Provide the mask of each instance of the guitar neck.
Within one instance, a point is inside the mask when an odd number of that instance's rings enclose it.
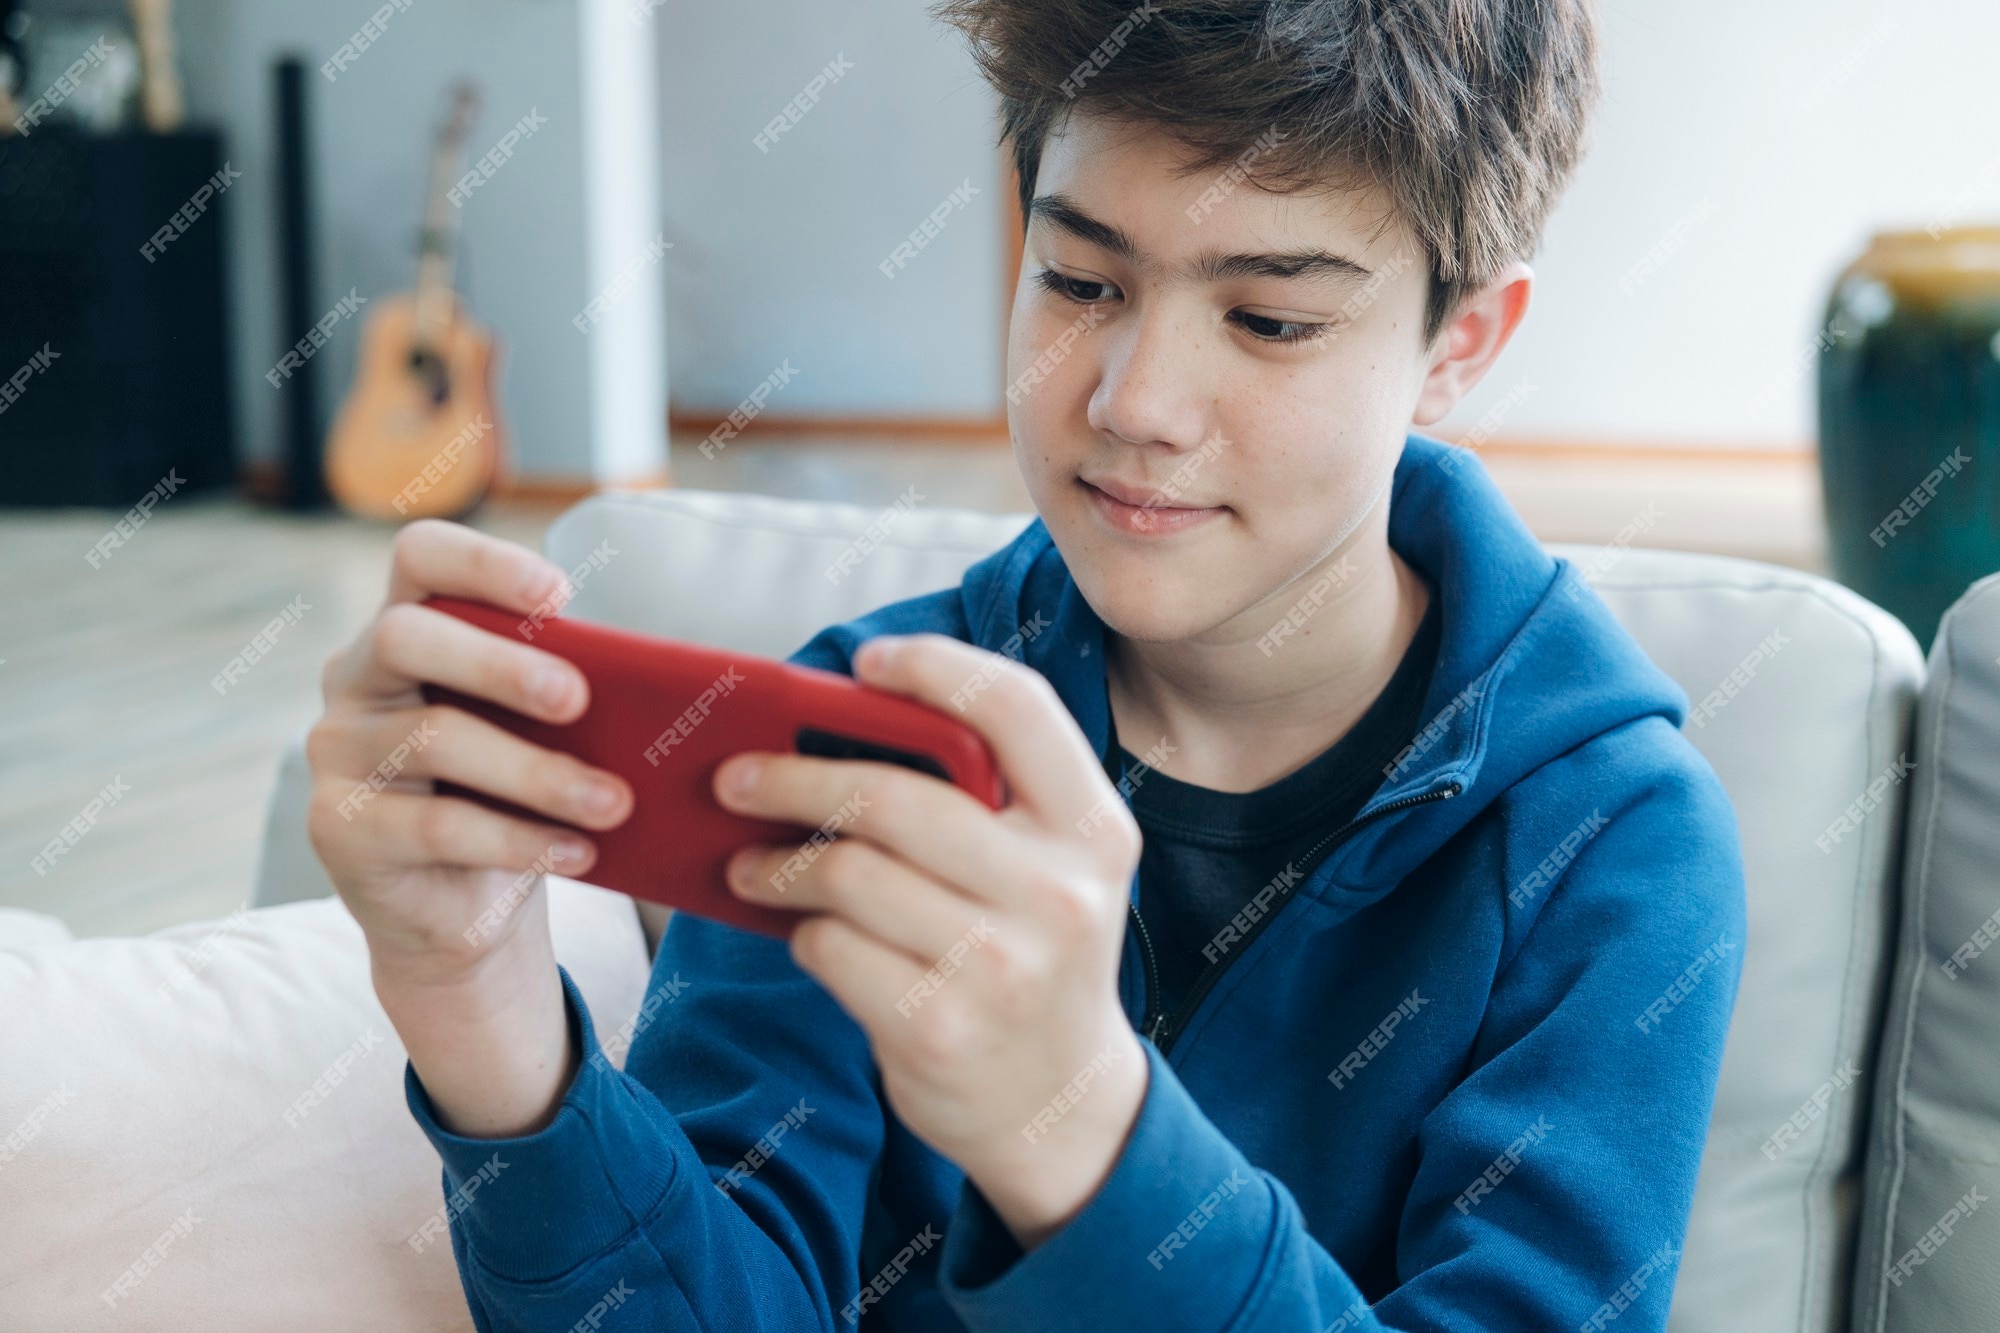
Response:
[[[449,199],[449,184],[461,148],[470,114],[467,96],[463,91],[451,122],[439,136],[432,157],[415,296],[415,334],[418,348],[434,350],[449,328],[454,310],[453,279],[459,211]]]
[[[168,133],[180,128],[184,114],[182,92],[175,69],[171,21],[171,0],[130,0],[130,9],[141,56],[142,74],[141,104],[147,128],[156,133]]]

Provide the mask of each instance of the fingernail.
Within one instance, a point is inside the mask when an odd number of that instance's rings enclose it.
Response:
[[[724,776],[724,788],[727,795],[738,798],[747,796],[754,790],[761,775],[761,761],[744,758],[733,760]]]
[[[553,666],[538,668],[531,682],[532,693],[545,705],[558,708],[566,705],[570,696],[570,686],[565,674]]]
[[[553,859],[557,864],[581,865],[590,855],[588,845],[581,840],[573,837],[558,837],[552,845],[551,854]]]
[[[866,657],[866,667],[878,670],[887,667],[901,642],[900,638],[893,636],[882,636],[871,640],[863,646],[861,651]]]
[[[577,805],[586,812],[595,815],[609,814],[617,804],[619,794],[608,785],[595,782],[584,782],[577,787],[574,796]]]

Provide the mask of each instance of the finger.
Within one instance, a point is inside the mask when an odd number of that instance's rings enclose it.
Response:
[[[537,746],[482,718],[443,704],[424,708],[365,714],[352,723],[323,722],[308,740],[323,752],[328,773],[359,774],[347,804],[351,806],[363,790],[378,790],[388,782],[405,778],[451,781],[565,823],[596,829],[614,828],[630,816],[634,797],[629,784],[620,776],[590,766],[569,755]]]
[[[558,607],[571,593],[562,569],[534,550],[438,518],[413,521],[399,532],[395,542],[388,599],[390,603],[416,602],[434,594],[457,596],[524,613],[533,612],[552,599]]]
[[[914,867],[973,896],[994,902],[1009,902],[1019,896],[998,871],[1020,863],[1024,852],[1020,837],[978,799],[940,779],[896,765],[769,752],[745,752],[717,767],[712,786],[718,801],[731,811],[820,829],[827,834],[865,838]]]
[[[445,686],[501,705],[517,713],[554,723],[570,722],[588,707],[588,680],[578,668],[559,656],[487,631],[438,610],[405,602],[384,609],[370,634],[337,672],[336,686],[367,697],[389,699],[405,697],[419,681]]]
[[[939,634],[879,637],[862,646],[853,659],[858,679],[869,685],[910,697],[966,720],[990,745],[1014,798],[1061,828],[1118,797],[1100,762],[1051,685],[1038,672],[1010,659]]]
[[[923,1002],[925,976],[935,965],[920,963],[839,917],[819,914],[801,923],[790,938],[791,956],[801,969],[820,983],[861,1027],[873,1035],[899,1031],[894,1025],[906,1021]]]
[[[927,966],[976,925],[981,908],[960,893],[863,840],[844,837],[828,844],[810,844],[806,847],[756,845],[739,850],[728,864],[728,884],[737,897],[766,906],[834,914]]]
[[[337,806],[350,792],[337,790],[315,794],[315,835],[351,845],[365,839],[368,859],[390,866],[452,866],[520,872],[533,869],[573,877],[585,871],[594,860],[595,848],[588,837],[573,830],[518,819],[458,798],[389,790],[362,802],[350,819]]]

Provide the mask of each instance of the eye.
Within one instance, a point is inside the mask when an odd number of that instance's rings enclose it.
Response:
[[[1090,304],[1110,298],[1117,291],[1112,285],[1099,281],[1069,277],[1052,269],[1043,269],[1035,275],[1035,281],[1045,290],[1065,300],[1079,304]]]
[[[1317,338],[1330,326],[1325,323],[1312,323],[1281,320],[1244,311],[1231,311],[1229,316],[1257,340],[1280,343],[1297,343]]]

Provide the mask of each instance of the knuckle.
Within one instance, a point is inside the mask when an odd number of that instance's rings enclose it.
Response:
[[[962,1007],[948,995],[942,993],[933,997],[913,1015],[912,1043],[915,1055],[929,1068],[945,1068],[961,1058],[968,1044],[970,1033]]]
[[[449,526],[442,520],[434,518],[420,518],[409,523],[399,530],[393,542],[393,561],[399,569],[405,568],[416,558],[418,553],[438,542]]]
[[[459,854],[461,842],[467,831],[467,813],[449,799],[432,797],[420,801],[413,823],[413,832],[419,849],[434,862],[449,862]]]
[[[816,869],[820,887],[831,905],[841,909],[849,905],[861,888],[866,875],[865,864],[869,858],[865,848],[850,839],[836,839],[821,852]]]
[[[316,775],[331,773],[348,738],[348,728],[335,714],[323,715],[307,732],[304,741],[304,751],[309,769]]]
[[[405,658],[425,614],[421,608],[412,603],[399,603],[382,610],[368,636],[369,653],[378,664],[392,667]]]

